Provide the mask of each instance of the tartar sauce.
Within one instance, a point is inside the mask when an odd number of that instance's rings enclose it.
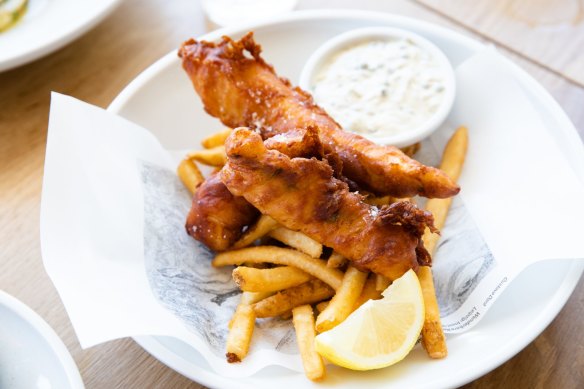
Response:
[[[315,100],[346,130],[365,135],[384,136],[395,135],[419,127],[437,111],[445,96],[445,78],[439,62],[433,55],[410,39],[397,37],[393,39],[365,42],[348,48],[335,55],[317,72],[313,82],[312,89]]]

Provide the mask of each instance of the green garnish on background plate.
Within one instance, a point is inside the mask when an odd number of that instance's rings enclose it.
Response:
[[[28,5],[28,0],[0,0],[0,33],[1,33],[7,30],[18,22],[26,12]]]

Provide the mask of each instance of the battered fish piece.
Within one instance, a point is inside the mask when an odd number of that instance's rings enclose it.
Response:
[[[296,231],[300,231],[351,260],[357,268],[381,274],[393,280],[398,278],[410,268],[417,269],[419,262],[428,263],[429,257],[422,245],[420,238],[426,226],[433,228],[433,218],[431,214],[420,210],[411,202],[399,202],[379,209],[363,202],[362,196],[349,191],[347,184],[333,177],[333,170],[327,162],[312,158],[290,158],[279,151],[266,149],[260,134],[241,128],[234,130],[225,143],[228,161],[220,172],[222,181],[234,195],[243,197],[263,213],[270,216],[286,227]]]
[[[220,179],[219,173],[213,173],[202,183],[194,194],[191,208],[186,221],[186,227],[188,234],[201,242],[214,251],[225,251],[238,240],[242,233],[243,227],[251,224],[259,217],[259,212],[242,197],[233,196]]]
[[[221,181],[215,173],[202,183],[195,194],[187,220],[186,227],[189,234],[215,251],[223,251],[229,249],[239,238],[242,234],[243,228],[253,222],[257,216],[257,210],[242,197],[233,196]],[[315,129],[309,127],[306,131],[292,131],[271,138],[266,142],[266,146],[271,149],[276,149],[291,157],[309,157],[327,158],[332,166],[336,166],[335,171],[342,179],[347,180],[340,175],[342,164],[334,155],[327,155]],[[350,185],[355,184],[348,181]]]
[[[264,145],[269,149],[277,150],[291,158],[303,157],[304,158],[310,158],[325,159],[333,169],[335,178],[339,179],[347,183],[351,191],[364,191],[354,182],[343,175],[343,165],[342,161],[336,152],[322,143],[317,129],[313,127],[291,130],[285,133],[278,134],[264,141]]]
[[[318,129],[324,145],[333,149],[343,162],[343,174],[367,191],[380,195],[390,195],[396,197],[411,197],[419,194],[426,197],[446,198],[457,194],[460,188],[443,172],[435,168],[426,166],[408,157],[396,147],[378,145],[358,135],[346,132],[322,109],[315,104],[309,94],[298,88],[293,88],[288,80],[278,77],[272,67],[260,57],[261,47],[255,42],[251,32],[237,42],[225,36],[219,44],[192,40],[183,43],[178,55],[183,59],[183,66],[188,74],[208,113],[218,118],[226,125],[233,128],[242,126],[261,130],[264,139],[293,130],[313,127]]]
[[[301,157],[306,158],[316,157],[320,158],[325,156],[325,149],[320,139],[318,130],[312,127],[305,129],[295,129],[284,133],[276,135],[264,141],[266,148],[271,149],[275,149],[281,152],[291,158]]]

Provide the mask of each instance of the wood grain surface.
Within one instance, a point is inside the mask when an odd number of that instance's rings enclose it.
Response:
[[[50,91],[56,91],[70,95],[104,108],[139,73],[163,55],[176,48],[184,39],[204,33],[205,23],[199,2],[195,0],[127,0],[103,22],[63,49],[30,64],[0,74],[0,288],[29,305],[51,325],[64,341],[74,358],[87,388],[196,388],[200,386],[161,364],[130,339],[115,341],[86,350],[81,350],[63,306],[42,265],[39,241],[39,213]],[[298,8],[355,8],[396,13],[437,23],[477,39],[495,44],[506,55],[536,78],[557,100],[577,127],[580,136],[584,137],[584,101],[583,54],[584,30],[581,14],[547,8],[559,2],[538,0],[533,8],[527,6],[527,1],[486,1],[466,2],[450,0],[395,1],[387,2],[372,0],[349,1],[301,0]],[[581,388],[584,382],[584,282],[581,281],[560,314],[539,337],[513,358],[492,372],[465,386],[469,388]],[[575,1],[579,9],[561,0],[561,6],[581,10],[581,2]],[[510,15],[522,14],[520,20]]]
[[[547,70],[560,74],[580,86],[584,86],[584,15],[584,0],[479,0],[471,1],[449,0],[417,0],[433,11],[460,24],[474,32],[486,36],[490,40],[536,62]]]

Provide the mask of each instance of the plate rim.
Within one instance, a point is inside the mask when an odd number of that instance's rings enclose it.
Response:
[[[101,6],[97,12],[90,14],[85,14],[84,20],[74,24],[69,28],[54,36],[50,39],[40,44],[32,43],[28,49],[14,55],[3,58],[0,55],[0,72],[4,72],[32,62],[53,52],[65,46],[84,34],[103,20],[121,4],[122,0],[103,0],[94,2]],[[14,30],[12,34],[17,34],[18,30]],[[18,24],[13,28],[18,29]],[[50,3],[45,7],[51,7]],[[41,17],[41,14],[36,17]]]
[[[66,375],[70,388],[83,389],[84,385],[80,372],[72,356],[62,340],[54,330],[42,317],[26,304],[15,297],[1,290],[0,291],[0,305],[6,308],[22,320],[30,324],[35,331],[44,339],[59,361]]]
[[[456,41],[476,51],[489,46],[474,39],[445,27],[430,22],[392,13],[343,9],[319,9],[296,11],[279,16],[212,31],[196,38],[212,40],[224,35],[240,34],[246,30],[269,27],[285,22],[311,21],[317,19],[333,20],[342,18],[375,22],[397,22],[402,21],[428,29],[439,35]],[[531,321],[530,331],[523,331],[514,338],[514,342],[507,344],[499,354],[483,362],[483,369],[473,369],[465,375],[461,374],[442,383],[449,387],[462,385],[472,381],[495,369],[517,354],[542,333],[545,329],[556,317],[574,291],[584,271],[584,263],[573,260],[556,293],[535,320]],[[184,360],[181,356],[173,352],[158,341],[156,336],[134,336],[134,340],[157,360],[186,377],[198,383],[215,388],[219,380],[227,387],[234,384],[234,379],[225,377]],[[530,92],[548,108],[550,114],[560,125],[555,130],[561,131],[569,139],[574,152],[584,153],[584,146],[573,124],[559,104],[542,85],[537,82],[533,77],[505,56],[499,56],[514,76],[529,88]],[[149,66],[126,85],[108,106],[107,110],[117,114],[123,109],[125,104],[135,96],[143,86],[147,84],[163,70],[179,61],[176,50],[173,50]],[[253,388],[253,385],[239,381],[236,386]]]

